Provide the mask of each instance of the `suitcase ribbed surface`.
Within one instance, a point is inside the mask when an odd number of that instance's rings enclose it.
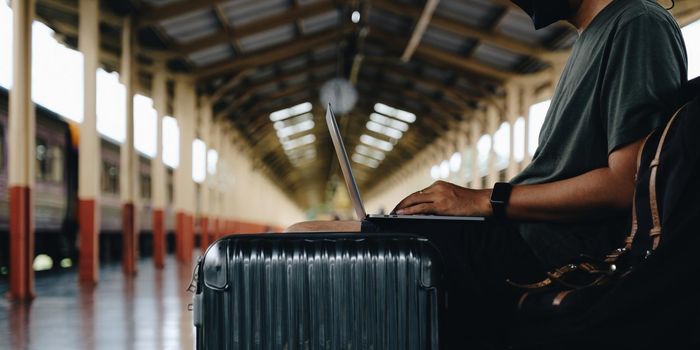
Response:
[[[276,237],[234,236],[218,241],[205,255],[199,274],[200,282],[195,301],[195,314],[199,349],[285,349],[438,349],[438,297],[437,284],[439,277],[437,252],[426,240],[414,237],[355,237],[311,235],[301,236],[288,235],[283,238]]]

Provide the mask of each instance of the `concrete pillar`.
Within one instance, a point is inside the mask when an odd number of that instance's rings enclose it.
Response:
[[[479,160],[478,149],[477,145],[478,141],[481,136],[481,123],[478,118],[474,118],[470,123],[470,136],[473,153],[472,161],[472,165],[471,188],[476,189],[482,189],[482,182],[481,175],[479,167]]]
[[[32,267],[34,255],[34,232],[32,214],[33,205],[31,191],[34,181],[35,137],[35,120],[34,107],[31,97],[31,86],[32,24],[35,6],[34,0],[16,0],[12,2],[13,18],[13,86],[9,94],[8,145],[8,183],[10,239],[10,298],[25,301],[34,298],[34,275]]]
[[[220,182],[219,178],[221,173],[221,158],[220,155],[217,164],[217,170],[215,174],[208,176],[208,181],[210,188],[210,217],[209,215],[211,236],[212,240],[215,240],[219,238],[220,231],[219,224],[219,219],[221,215],[220,208],[220,203],[219,199],[220,195]],[[210,148],[215,149],[219,155],[222,149],[221,146],[219,123],[212,119],[210,123],[210,133],[209,131],[211,145]]]
[[[155,71],[153,76],[151,92],[152,91],[154,106],[157,113],[156,140],[157,150],[156,155],[151,162],[151,175],[153,242],[153,251],[154,263],[156,267],[163,268],[165,261],[166,250],[165,227],[165,209],[167,205],[167,174],[165,166],[163,162],[163,119],[167,113],[167,75],[166,68],[163,62],[157,62],[155,66]]]
[[[176,78],[175,91],[175,115],[177,119],[180,131],[180,150],[179,165],[174,174],[175,180],[174,198],[176,217],[176,248],[178,260],[187,263],[191,261],[194,244],[195,187],[192,177],[192,143],[195,137],[196,94],[192,82],[182,75]]]
[[[457,173],[457,179],[456,184],[462,186],[466,186],[466,163],[468,160],[466,156],[467,142],[467,134],[460,127],[460,131],[457,135],[456,146],[456,150],[461,156],[461,163],[459,171]]]
[[[509,180],[516,176],[519,170],[518,168],[518,164],[515,160],[515,124],[520,111],[520,90],[518,86],[512,84],[506,85],[506,119],[510,126],[509,141],[509,148],[508,167],[506,171],[506,178]]]
[[[529,152],[528,146],[530,142],[529,139],[530,117],[530,108],[533,103],[534,99],[534,92],[531,86],[526,86],[522,89],[521,102],[521,112],[524,119],[524,136],[523,140],[524,144],[524,158],[521,165],[521,170],[525,168],[530,162],[532,158]]]
[[[138,187],[137,174],[138,166],[137,157],[134,145],[134,106],[133,101],[135,90],[137,68],[135,67],[136,61],[134,57],[134,30],[131,17],[125,17],[122,29],[122,36],[121,79],[126,91],[126,129],[125,138],[120,149],[120,194],[122,205],[122,264],[125,274],[135,274],[137,270],[138,239],[136,211],[135,207],[138,196]]]
[[[206,177],[199,187],[200,193],[199,221],[200,225],[200,248],[203,254],[211,242],[210,233],[210,223],[211,210],[210,195],[212,178],[208,171],[208,150],[212,148],[212,138],[211,131],[212,107],[207,96],[203,96],[200,100],[199,113],[199,133],[200,137],[205,143],[207,147],[205,166],[205,171]]]
[[[496,167],[497,157],[495,150],[495,137],[494,137],[499,125],[499,119],[498,110],[495,106],[491,105],[487,108],[486,115],[487,133],[490,137],[490,147],[488,155],[488,161],[487,188],[491,188],[499,179],[499,172]]]
[[[79,49],[83,53],[84,63],[84,119],[80,126],[79,151],[79,184],[78,188],[79,206],[79,240],[80,244],[79,273],[79,282],[92,283],[97,283],[99,279],[99,234],[100,220],[99,211],[100,189],[100,167],[95,165],[101,164],[101,144],[97,129],[96,117],[97,91],[97,70],[99,66],[99,0],[79,0]]]

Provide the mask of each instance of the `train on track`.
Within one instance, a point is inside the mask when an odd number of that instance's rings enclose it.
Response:
[[[36,109],[35,182],[33,188],[33,213],[35,233],[35,255],[46,254],[55,262],[68,258],[74,262],[77,255],[78,215],[78,161],[79,157],[78,142],[78,125],[45,108],[37,105]],[[121,204],[119,194],[120,145],[104,136],[101,143],[101,163],[94,165],[101,175],[100,220],[100,251],[102,260],[119,259],[121,249]],[[7,137],[8,129],[8,90],[0,88],[0,269],[6,271],[9,259],[8,157]],[[141,254],[150,254],[152,218],[150,204],[151,190],[150,159],[139,154],[139,191],[140,195],[138,219],[140,248]],[[173,169],[167,167],[167,206],[165,210],[165,225],[170,248],[175,224],[175,216],[172,210],[172,188]]]

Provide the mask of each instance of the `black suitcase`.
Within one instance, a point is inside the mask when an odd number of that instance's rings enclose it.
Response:
[[[444,313],[444,295],[440,286],[443,262],[436,248],[424,238],[412,235],[346,234],[268,234],[264,235],[234,235],[223,238],[212,244],[198,264],[193,309],[197,349],[277,349],[281,350],[310,349],[346,349],[411,350],[438,349],[440,341],[439,321]]]

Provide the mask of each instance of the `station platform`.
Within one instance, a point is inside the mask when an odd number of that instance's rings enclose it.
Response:
[[[190,281],[193,265],[178,263],[173,256],[168,255],[164,269],[156,269],[151,258],[140,258],[138,265],[138,274],[132,278],[126,277],[119,262],[104,264],[100,270],[100,282],[97,286],[79,285],[77,271],[70,269],[38,274],[36,280],[36,298],[28,304],[11,303],[4,298],[0,299],[0,349],[150,349],[194,349],[195,338],[191,312],[187,309],[193,295],[186,291]],[[0,293],[8,290],[7,281],[0,283]]]

